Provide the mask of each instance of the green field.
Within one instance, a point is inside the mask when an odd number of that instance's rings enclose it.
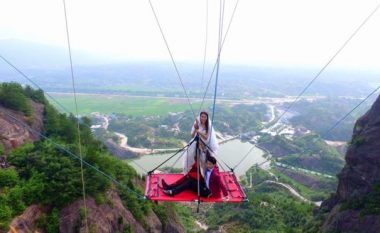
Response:
[[[152,115],[165,115],[169,112],[179,112],[191,109],[186,99],[150,97],[141,97],[122,95],[78,94],[77,98],[79,114],[83,115],[87,115],[93,112],[108,113],[120,113],[133,116]],[[57,102],[58,102],[71,112],[75,113],[75,108],[73,95],[67,94],[59,94],[53,93],[49,95],[54,97]],[[193,108],[195,112],[197,112],[201,102],[192,100]],[[64,111],[54,101],[50,100],[51,103],[61,111]],[[205,105],[202,107],[205,108]]]

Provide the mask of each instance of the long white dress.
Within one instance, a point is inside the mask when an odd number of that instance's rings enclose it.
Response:
[[[219,147],[216,136],[215,131],[212,127],[210,121],[208,121],[208,127],[209,131],[207,141],[202,138],[203,142],[208,146],[205,146],[203,150],[198,150],[199,152],[200,164],[201,169],[200,169],[202,176],[204,176],[204,172],[206,168],[206,150],[208,150],[209,151],[211,155],[215,157],[217,155],[217,151]],[[196,142],[193,142],[184,152],[182,156],[183,156],[183,173],[186,174],[189,172],[195,162],[196,150]],[[198,131],[202,133],[206,133],[206,129],[203,128],[201,124],[199,124],[199,128]],[[195,131],[194,124],[191,131],[191,135]],[[198,118],[198,122],[200,122],[199,117]]]

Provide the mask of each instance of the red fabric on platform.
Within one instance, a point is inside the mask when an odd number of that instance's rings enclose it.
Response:
[[[181,174],[151,174],[146,177],[145,197],[151,200],[156,201],[197,201],[198,199],[197,193],[190,190],[186,190],[172,197],[165,194],[164,195],[161,180],[164,179],[167,184],[171,184],[179,179],[185,175]],[[222,181],[227,189],[229,198],[228,202],[239,202],[246,201],[246,196],[240,185],[237,180],[235,174],[231,172],[220,172],[220,176]],[[199,199],[203,202],[223,202],[223,198],[212,198],[214,197],[206,198],[201,198]]]

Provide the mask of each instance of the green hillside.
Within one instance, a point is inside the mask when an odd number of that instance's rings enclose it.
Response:
[[[0,229],[6,230],[12,218],[20,214],[31,204],[41,204],[47,207],[48,213],[40,222],[39,227],[48,232],[58,232],[58,213],[64,207],[82,197],[82,190],[80,166],[79,160],[69,155],[61,149],[56,147],[48,140],[43,140],[33,143],[27,143],[13,150],[8,157],[9,168],[0,170]],[[153,208],[151,203],[141,199],[142,189],[135,183],[136,173],[131,167],[111,155],[103,145],[103,144],[93,138],[89,125],[88,119],[84,118],[80,126],[83,159],[96,168],[111,176],[121,184],[116,187],[124,205],[132,212],[136,220],[143,222],[144,215]],[[65,149],[77,154],[79,150],[77,142],[76,120],[74,116],[60,113],[44,98],[41,91],[33,91],[30,87],[23,88],[17,84],[1,84],[1,105],[27,114],[30,112],[23,106],[29,106],[31,100],[44,104],[44,129],[42,133]],[[88,166],[84,166],[84,177],[87,196],[94,197],[98,204],[106,202],[105,192],[113,187],[112,182],[103,175]],[[17,97],[17,101],[8,102],[5,93],[11,93]],[[159,212],[160,217],[168,214],[156,207],[152,209]]]

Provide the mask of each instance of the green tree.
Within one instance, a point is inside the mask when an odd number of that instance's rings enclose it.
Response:
[[[23,112],[26,116],[31,116],[32,111],[31,107],[31,103],[29,99],[25,96],[23,89],[21,85],[16,83],[2,83],[0,86],[0,104],[4,106],[5,107],[10,108],[14,110]]]
[[[8,225],[12,217],[12,210],[10,206],[4,204],[1,199],[1,193],[0,195],[0,229],[4,229],[9,226]]]
[[[0,155],[3,155],[5,153],[5,149],[3,144],[1,142],[0,145]]]
[[[0,187],[4,187],[9,186],[7,187],[12,187],[18,183],[19,179],[17,171],[13,168],[8,168],[6,169],[0,169]]]

